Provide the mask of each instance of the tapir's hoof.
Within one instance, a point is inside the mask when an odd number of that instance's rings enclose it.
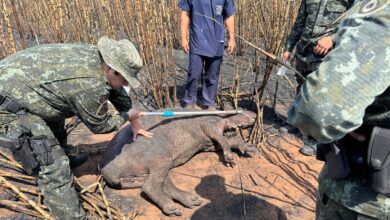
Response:
[[[227,167],[231,166],[229,167],[233,167],[233,165],[235,165],[234,159],[232,154],[231,152],[227,153],[228,152],[224,153],[224,163]]]
[[[194,206],[198,206],[202,205],[203,201],[202,203],[202,200],[199,199],[195,196],[194,195],[192,199],[193,205],[191,208]]]
[[[253,145],[248,145],[248,147],[247,147],[245,152],[248,156],[253,157],[257,156],[256,155],[259,151],[259,149]]]
[[[191,209],[195,207],[196,206],[200,206],[202,203],[202,201],[197,197],[193,195],[189,195],[191,196],[186,196],[185,198],[181,199],[179,199],[182,204],[186,207]]]
[[[168,205],[164,207],[163,206],[163,211],[166,215],[171,216],[181,216],[182,214],[182,212],[174,205]]]

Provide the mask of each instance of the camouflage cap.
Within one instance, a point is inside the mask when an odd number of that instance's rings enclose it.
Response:
[[[127,81],[131,87],[139,87],[140,83],[137,79],[137,74],[143,66],[142,61],[138,52],[134,45],[128,40],[124,39],[117,41],[108,37],[104,36],[99,39],[97,46],[102,56],[105,63],[113,69],[121,74]]]

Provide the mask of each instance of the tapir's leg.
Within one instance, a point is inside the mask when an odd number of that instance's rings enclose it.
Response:
[[[142,187],[142,191],[161,208],[164,213],[168,215],[175,215],[180,216],[182,214],[173,201],[163,190],[163,185],[167,177],[170,168],[172,168],[170,163],[162,164],[157,168],[150,170],[149,176],[145,182]]]
[[[127,189],[138,188],[142,186],[145,182],[145,180],[147,175],[146,173],[145,177],[137,177],[123,178],[119,178],[119,182],[120,182],[121,189]]]
[[[240,151],[240,153],[249,155],[249,156],[253,157],[258,151],[258,150],[255,146],[248,143],[242,140],[242,139],[238,137],[234,137],[228,140],[231,146],[231,149],[236,149]]]
[[[234,164],[233,159],[233,154],[231,150],[231,145],[227,138],[223,137],[223,132],[224,126],[217,126],[220,124],[224,122],[224,120],[222,120],[222,122],[217,123],[217,125],[215,121],[210,121],[204,122],[201,126],[202,130],[205,134],[207,136],[212,140],[217,142],[221,147],[223,151],[225,162],[230,164]]]
[[[164,192],[170,196],[174,199],[178,201],[188,208],[192,208],[195,206],[200,206],[202,203],[202,201],[197,197],[191,193],[184,191],[181,190],[177,188],[176,187],[171,180],[169,176],[168,176],[163,187]]]

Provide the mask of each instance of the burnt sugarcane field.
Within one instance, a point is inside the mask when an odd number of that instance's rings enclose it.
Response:
[[[379,70],[376,57],[389,55],[388,33],[389,19],[384,15],[388,12],[389,0],[354,1],[350,0],[165,0],[0,0],[0,219],[67,219],[174,220],[331,219],[363,216],[381,219],[389,211],[383,211],[390,192],[381,180],[386,177],[386,168],[376,168],[376,179],[369,179],[371,169],[376,163],[387,164],[383,148],[390,133],[386,126],[386,100],[389,80],[385,70]],[[367,162],[368,186],[354,186],[358,194],[348,191],[343,198],[337,197],[339,180],[355,182],[349,179],[355,173],[355,160]],[[380,73],[375,89],[369,89],[371,80],[364,78],[376,71]],[[356,43],[365,36],[374,36],[370,31],[377,32],[375,43]],[[371,91],[369,95],[359,98],[362,91]],[[379,212],[367,212],[373,204]],[[353,32],[348,29],[350,24],[358,24]],[[351,143],[363,150],[350,150]],[[324,177],[328,172],[333,185]],[[337,167],[336,171],[327,171],[327,167]],[[368,199],[355,199],[366,194]],[[342,89],[349,85],[356,90]],[[380,199],[370,203],[373,197]]]

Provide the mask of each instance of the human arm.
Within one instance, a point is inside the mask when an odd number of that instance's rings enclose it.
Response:
[[[236,44],[234,30],[234,12],[235,10],[234,5],[234,1],[232,0],[227,0],[225,3],[223,11],[223,15],[226,28],[228,33],[228,37],[227,52],[228,54],[232,54],[233,53],[235,48],[236,48]]]
[[[299,9],[298,14],[290,33],[286,41],[285,46],[285,50],[283,54],[282,59],[286,61],[287,60],[289,59],[290,54],[302,35],[303,29],[304,29],[307,15],[305,10],[306,0],[302,0]]]
[[[108,133],[119,129],[126,121],[130,121],[135,135],[138,134],[149,136],[149,134],[144,132],[138,120],[142,113],[133,113],[136,111],[131,111],[131,103],[130,99],[125,92],[121,90],[110,92],[110,87],[103,85],[99,86],[98,82],[94,83],[84,83],[80,82],[79,87],[82,88],[69,95],[68,102],[73,111],[88,128],[95,134]],[[110,112],[108,110],[108,98],[111,101],[120,113]],[[87,88],[91,84],[96,86]],[[115,98],[111,97],[113,94]]]
[[[349,0],[345,2],[344,3],[340,1],[337,6],[339,6],[332,9],[332,10],[336,17],[337,15],[336,19],[330,22],[325,31],[326,34],[318,40],[313,52],[318,55],[322,55],[323,56],[327,54],[334,46],[334,42],[339,42],[339,39],[335,39],[339,36],[337,33],[337,29],[340,22],[347,14],[347,10],[353,5],[353,0]],[[343,5],[346,4],[346,6]]]
[[[288,112],[288,122],[299,128],[304,135],[310,136],[322,143],[328,143],[339,139],[362,125],[366,110],[390,85],[390,43],[384,39],[390,39],[389,12],[389,7],[385,7],[375,13],[363,16],[358,13],[359,8],[364,6],[363,2],[350,9],[355,11],[345,19],[338,31],[340,42],[336,42],[337,47],[327,56],[317,71],[310,74],[303,85],[300,93]]]
[[[189,52],[189,45],[188,30],[190,17],[189,12],[182,10],[180,14],[180,30],[181,42],[181,46],[184,52],[188,54]]]
[[[126,121],[121,115],[116,113],[108,112],[108,111],[109,86],[99,86],[98,82],[94,83],[87,83],[79,82],[78,86],[80,89],[71,93],[68,98],[67,102],[68,102],[72,110],[77,116],[93,133],[97,134],[108,133],[119,129]],[[87,86],[92,84],[97,85],[92,87]]]
[[[235,40],[234,23],[234,15],[232,15],[226,19],[225,22],[226,27],[228,31],[228,45],[227,52],[228,54],[232,54],[234,52],[235,46]]]
[[[151,137],[152,133],[145,131],[139,121],[139,117],[144,115],[144,112],[141,112],[136,109],[132,108],[132,104],[131,100],[126,91],[123,87],[119,89],[112,89],[110,92],[109,100],[114,106],[120,114],[125,121],[129,121],[131,125],[133,133],[133,139],[135,140],[138,134],[143,135],[141,136]]]

